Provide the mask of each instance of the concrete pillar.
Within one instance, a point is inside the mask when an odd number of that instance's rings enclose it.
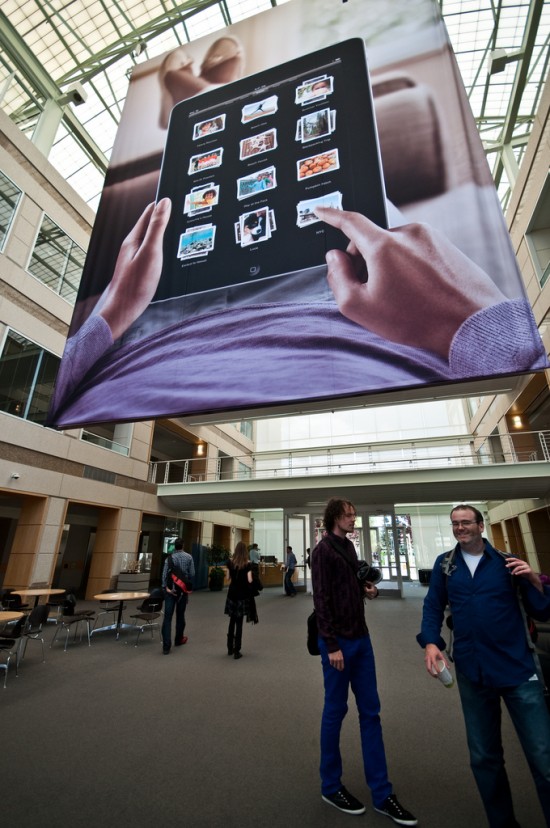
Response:
[[[33,580],[36,559],[39,549],[48,499],[44,497],[37,497],[25,496],[23,500],[20,514],[16,528],[3,586],[10,589],[27,588]]]

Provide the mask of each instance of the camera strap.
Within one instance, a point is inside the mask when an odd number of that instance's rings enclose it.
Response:
[[[327,534],[326,538],[334,550],[340,554],[343,559],[349,566],[353,572],[362,597],[364,597],[362,587],[357,577],[357,569],[349,559],[346,554],[344,549],[339,547],[335,541]]]

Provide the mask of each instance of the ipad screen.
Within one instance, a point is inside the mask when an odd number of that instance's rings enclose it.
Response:
[[[202,94],[176,105],[171,114],[157,198],[168,196],[172,201],[172,213],[164,243],[164,265],[156,300],[287,274],[324,263],[327,248],[347,246],[347,238],[318,220],[313,209],[319,204],[362,212],[382,227],[387,224],[383,183],[364,42],[358,38],[340,43],[274,68]]]

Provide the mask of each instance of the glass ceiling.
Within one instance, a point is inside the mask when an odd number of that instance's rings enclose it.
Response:
[[[159,55],[168,50],[289,0],[120,0],[3,0],[0,16],[0,106],[30,139],[47,101],[56,100],[74,84],[81,83],[88,96],[83,105],[66,107],[48,159],[93,209],[97,207],[128,84],[128,75],[135,64]],[[548,71],[550,28],[550,5],[541,0],[438,0],[504,208],[520,164]]]

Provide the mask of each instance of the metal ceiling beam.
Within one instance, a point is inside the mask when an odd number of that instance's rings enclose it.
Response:
[[[139,28],[135,29],[85,60],[57,80],[62,85],[75,81],[86,82],[116,63],[122,58],[131,54],[139,42],[146,42],[174,28],[178,23],[182,23],[199,12],[214,5],[220,5],[220,0],[187,0]]]
[[[519,109],[527,80],[537,33],[544,4],[544,0],[533,0],[530,4],[520,52],[524,54],[519,60],[510,97],[501,138],[503,148],[510,144],[516,124]],[[493,175],[496,187],[498,188],[505,168],[504,158],[501,156],[496,165]],[[513,186],[513,180],[508,183]]]
[[[0,47],[7,55],[18,72],[22,75],[44,101],[51,99],[57,102],[62,96],[63,92],[47,73],[40,62],[18,34],[5,14],[0,9]],[[68,129],[94,164],[105,174],[108,166],[108,159],[77,118],[70,106],[64,106],[63,111],[63,120]]]

